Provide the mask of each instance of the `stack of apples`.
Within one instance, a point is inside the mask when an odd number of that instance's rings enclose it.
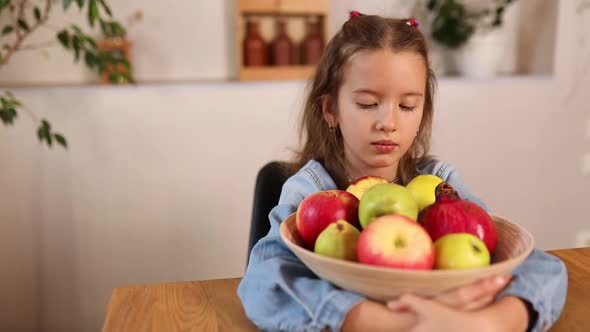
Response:
[[[474,203],[461,199],[452,187],[437,176],[424,174],[414,177],[406,186],[390,183],[385,179],[374,176],[367,176],[357,179],[345,190],[332,190],[320,191],[306,197],[298,207],[296,215],[296,228],[307,248],[320,255],[371,265],[408,269],[428,270],[435,269],[465,269],[489,266],[497,240],[496,226],[487,212]]]

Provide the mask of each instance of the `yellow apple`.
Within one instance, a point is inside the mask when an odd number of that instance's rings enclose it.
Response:
[[[436,201],[435,190],[438,185],[444,181],[437,176],[429,174],[424,174],[414,177],[405,187],[411,192],[415,199],[418,204],[419,212]]]
[[[439,238],[434,242],[435,254],[435,269],[468,269],[487,266],[490,264],[490,254],[484,242],[474,235],[467,233],[451,233]]]

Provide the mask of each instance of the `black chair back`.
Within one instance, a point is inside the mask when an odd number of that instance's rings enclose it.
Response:
[[[269,213],[278,203],[283,185],[287,179],[291,176],[289,168],[287,163],[278,161],[272,161],[263,166],[260,170],[257,175],[254,194],[252,216],[249,239],[248,254],[247,260],[249,260],[250,253],[254,245],[270,231],[270,223],[268,217]]]

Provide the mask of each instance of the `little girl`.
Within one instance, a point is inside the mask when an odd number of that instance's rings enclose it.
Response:
[[[435,79],[429,65],[426,43],[414,20],[391,19],[352,12],[350,18],[328,44],[312,82],[302,118],[301,134],[303,146],[295,162],[298,172],[288,179],[283,188],[279,203],[269,215],[272,230],[252,249],[246,273],[237,291],[248,316],[260,329],[274,331],[505,331],[546,331],[559,316],[565,301],[567,278],[565,267],[560,260],[537,249],[513,272],[513,278],[497,276],[428,299],[408,294],[388,303],[373,301],[359,294],[341,289],[317,277],[290,251],[280,238],[279,229],[281,221],[294,212],[305,197],[317,191],[346,188],[351,180],[367,175],[379,176],[403,185],[418,174],[434,174],[451,184],[463,198],[474,202],[487,209],[484,203],[470,192],[453,166],[428,156],[433,114],[433,99]]]

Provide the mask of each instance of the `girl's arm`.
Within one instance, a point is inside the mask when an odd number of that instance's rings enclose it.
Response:
[[[500,293],[498,298],[509,296],[520,298],[531,304],[531,331],[547,331],[559,317],[564,306],[567,292],[567,271],[562,261],[558,258],[535,248],[528,258],[512,272],[513,278],[509,286]],[[445,166],[438,168],[443,170],[439,176],[456,189],[461,197],[475,202],[489,211],[484,203],[477,197],[471,193],[453,166],[443,163]]]
[[[516,332],[521,332],[526,331],[529,325],[529,314],[525,303],[519,298],[511,296],[507,296],[498,300],[493,304],[476,313],[477,315],[481,315],[484,321],[491,326],[495,326],[497,331]]]
[[[446,309],[452,309],[456,312],[478,311],[482,308],[487,308],[476,315],[473,321],[483,321],[487,319],[492,323],[503,322],[514,328],[506,331],[523,331],[528,321],[528,314],[521,300],[513,297],[506,297],[490,306],[491,299],[487,300],[489,295],[494,295],[507,284],[508,278],[487,278],[461,288],[455,289],[435,297],[431,301]],[[363,301],[353,307],[346,317],[342,326],[342,332],[355,331],[411,331],[417,323],[416,315],[407,311],[408,308],[398,301],[391,301],[385,306],[379,303],[370,301]],[[508,320],[500,317],[507,314],[515,316]],[[498,328],[489,331],[505,331],[505,329]],[[478,326],[469,326],[469,330],[475,330]]]
[[[559,317],[564,306],[567,292],[567,271],[563,262],[556,257],[546,253],[538,249],[534,249],[531,255],[519,266],[513,272],[513,281],[498,295],[498,299],[502,299],[506,297],[514,297],[522,299],[531,304],[531,331],[535,332],[548,330],[555,322]]]
[[[287,180],[283,187],[279,204],[268,214],[271,225],[269,233],[256,244],[252,250],[245,275],[238,288],[238,293],[248,318],[261,329],[269,331],[321,331],[326,330],[339,331],[346,315],[357,304],[366,299],[361,295],[340,289],[325,281],[320,279],[299,260],[289,249],[282,240],[279,233],[280,223],[295,210],[304,197],[320,190],[335,189],[335,184],[327,182],[328,175],[317,174],[318,170],[304,169]]]

